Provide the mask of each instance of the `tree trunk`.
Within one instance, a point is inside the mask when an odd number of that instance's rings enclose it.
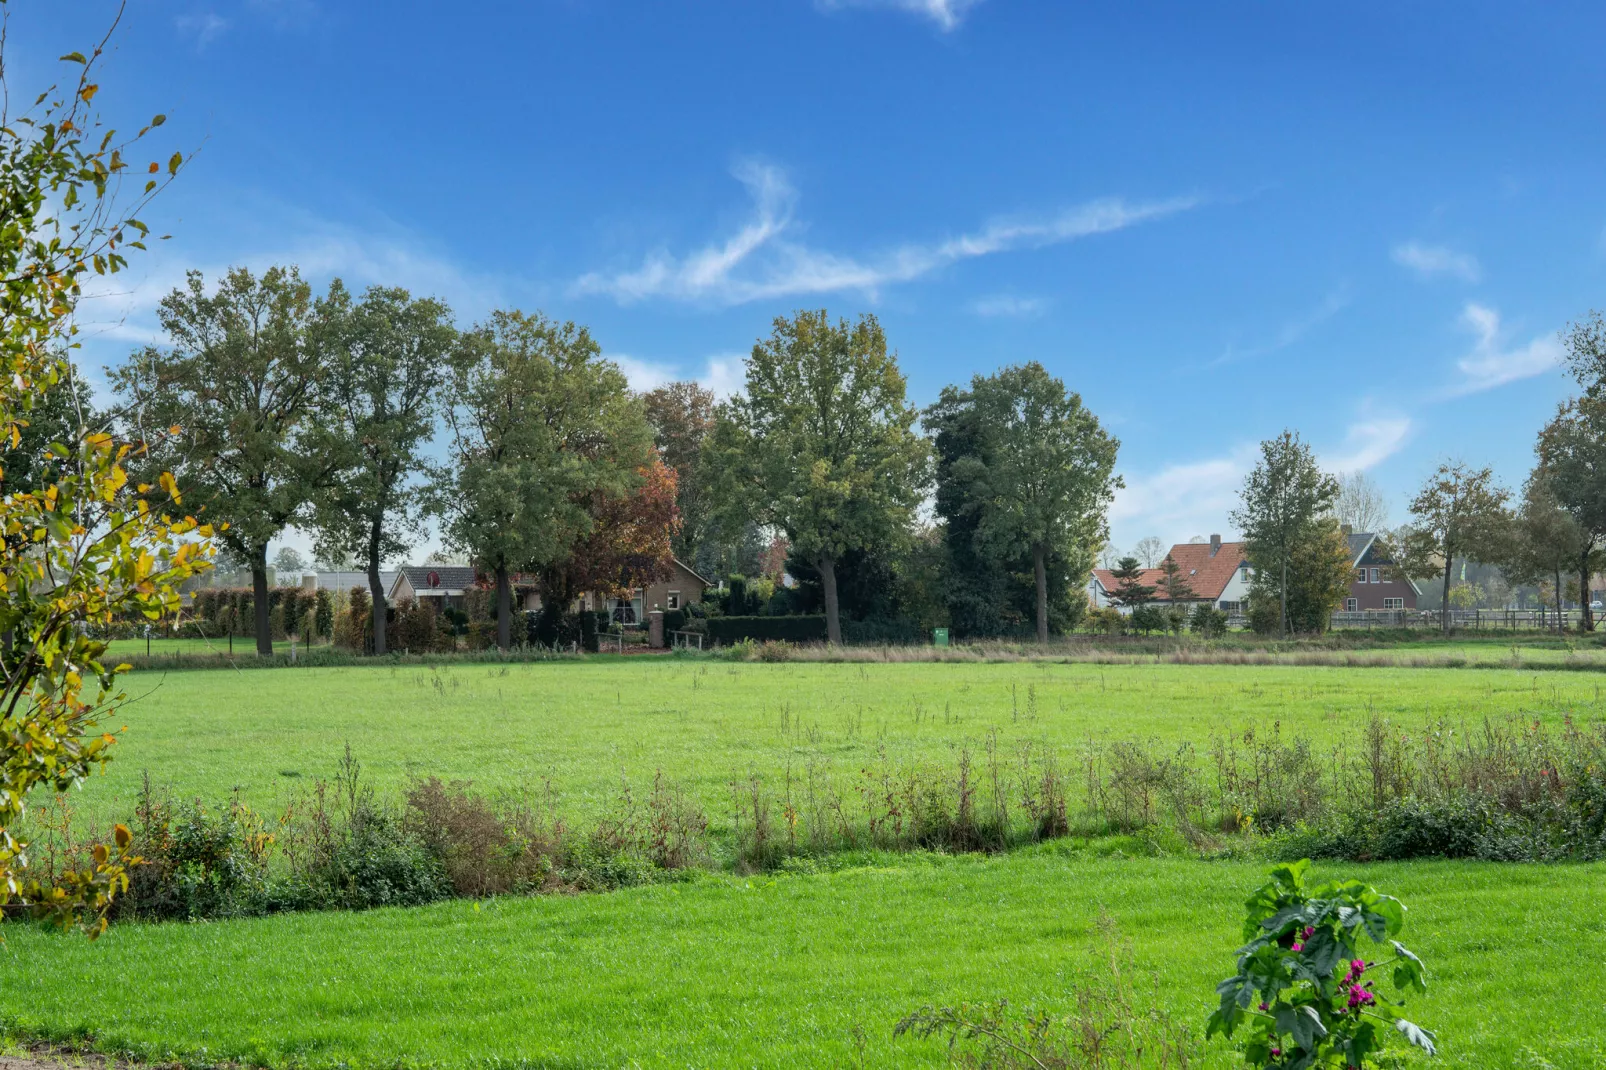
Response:
[[[367,559],[367,573],[372,600],[373,638],[373,652],[376,657],[387,653],[387,639],[388,607],[380,576],[379,543],[381,533],[379,523],[371,523]]]
[[[253,551],[251,563],[256,641],[258,656],[271,657],[273,653],[270,610],[270,598],[266,560],[267,545],[264,544]]]
[[[1586,550],[1580,557],[1580,598],[1581,614],[1580,633],[1594,631],[1593,611],[1591,607],[1590,576],[1591,578],[1590,561],[1592,550]]]
[[[833,645],[842,645],[837,585],[834,558],[822,555],[816,563],[821,575],[824,594],[828,642]]]
[[[512,640],[511,631],[512,605],[510,579],[508,570],[504,564],[496,566],[495,575],[497,610],[497,645],[504,653],[510,649]]]
[[[1286,551],[1281,564],[1280,603],[1281,622],[1282,626],[1281,631],[1284,637],[1292,637],[1291,621],[1289,621],[1287,605],[1288,600],[1287,589],[1288,568]]]
[[[1453,559],[1452,555],[1447,551],[1445,555],[1444,578],[1441,605],[1441,632],[1447,636],[1451,630],[1450,619],[1450,594]]]
[[[1555,582],[1554,595],[1557,613],[1556,617],[1558,634],[1565,634],[1565,625],[1563,612],[1562,581],[1561,570],[1557,568],[1554,575]]]
[[[1046,565],[1046,550],[1042,545],[1034,546],[1034,564],[1036,595],[1036,621],[1038,642],[1045,645],[1048,641],[1048,627]]]

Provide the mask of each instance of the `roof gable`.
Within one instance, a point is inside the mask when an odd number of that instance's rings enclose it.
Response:
[[[1189,543],[1174,545],[1169,554],[1199,600],[1215,600],[1220,598],[1234,574],[1245,562],[1245,544],[1223,542],[1214,554],[1210,543]],[[1166,574],[1160,568],[1142,570],[1138,582],[1156,588],[1155,601],[1162,602],[1170,601],[1162,589]],[[1112,595],[1120,583],[1109,569],[1094,569],[1093,576]]]

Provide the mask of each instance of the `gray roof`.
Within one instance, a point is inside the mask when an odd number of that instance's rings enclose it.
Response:
[[[369,583],[367,573],[362,571],[349,570],[341,571],[317,572],[316,577],[316,589],[339,592],[359,587],[367,590]],[[380,577],[382,589],[388,592],[394,584],[397,572],[388,570],[381,570]]]
[[[456,591],[463,591],[475,586],[477,578],[476,569],[467,566],[426,565],[424,566],[402,566],[399,571],[406,576],[415,593],[438,589]],[[435,583],[430,582],[431,573],[437,578]]]
[[[1367,550],[1377,537],[1375,533],[1354,533],[1346,535],[1352,566],[1358,563]]]

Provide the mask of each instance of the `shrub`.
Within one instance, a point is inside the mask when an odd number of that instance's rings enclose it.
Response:
[[[438,648],[441,636],[432,599],[407,599],[395,606],[391,622],[390,647],[410,653],[425,653]]]
[[[315,608],[313,613],[314,629],[316,634],[325,638],[332,638],[334,623],[334,606],[333,599],[329,591],[325,589],[319,589],[315,598]]]
[[[1226,635],[1228,624],[1228,614],[1206,603],[1200,603],[1194,608],[1189,621],[1190,630],[1195,634],[1205,638],[1220,638]]]
[[[671,632],[684,630],[687,619],[685,611],[680,609],[665,610],[664,617],[664,627],[667,634]]]
[[[1251,602],[1247,615],[1250,628],[1259,636],[1278,636],[1283,634],[1283,629],[1280,605],[1276,600],[1268,598],[1257,598]]]
[[[1084,618],[1087,628],[1096,633],[1112,635],[1120,634],[1125,628],[1126,620],[1123,614],[1113,607],[1096,607],[1089,610]]]
[[[600,649],[599,631],[598,627],[599,615],[591,611],[582,611],[579,615],[580,648],[589,653],[597,653]]]
[[[1243,937],[1248,941],[1237,953],[1237,974],[1216,986],[1221,1003],[1210,1019],[1206,1035],[1247,1033],[1241,1046],[1248,1065],[1281,1070],[1334,1066],[1364,1067],[1384,1043],[1373,1022],[1383,1021],[1430,1055],[1436,1053],[1434,1036],[1392,1011],[1403,1005],[1378,993],[1379,971],[1390,966],[1394,989],[1427,990],[1421,961],[1394,938],[1404,925],[1404,906],[1358,881],[1332,882],[1308,889],[1304,883],[1309,860],[1275,866],[1268,881],[1248,901]],[[1379,961],[1365,961],[1357,948],[1363,933],[1374,946],[1387,945],[1393,956]]]
[[[468,782],[443,783],[434,777],[416,782],[407,794],[406,827],[429,854],[439,862],[456,895],[478,897],[544,887],[552,878],[563,835],[561,823],[539,823],[527,808],[505,817],[496,813],[484,798],[470,794]]]
[[[1157,631],[1166,632],[1169,624],[1166,611],[1159,606],[1144,604],[1135,607],[1128,619],[1131,628],[1146,635]]]

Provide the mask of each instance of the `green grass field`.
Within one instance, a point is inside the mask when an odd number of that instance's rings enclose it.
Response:
[[[724,874],[610,893],[202,923],[118,926],[96,944],[14,923],[0,929],[0,1021],[19,1035],[76,1040],[143,1058],[357,1067],[854,1065],[853,1027],[866,1034],[865,1066],[941,1063],[940,1044],[891,1039],[892,1023],[922,1003],[1007,997],[1018,1005],[1060,1006],[1074,977],[1090,972],[1098,913],[1114,917],[1160,1006],[1202,1029],[1216,981],[1229,972],[1245,895],[1264,878],[1265,863],[1147,857],[1141,840],[1048,843],[1000,857],[864,856],[837,873],[746,878]],[[398,789],[412,776],[470,779],[486,790],[527,786],[549,776],[570,813],[599,812],[616,796],[621,771],[643,783],[660,767],[705,803],[717,826],[729,811],[729,779],[819,757],[848,770],[877,752],[945,760],[961,745],[979,749],[988,731],[1072,749],[1091,737],[1208,742],[1212,734],[1270,727],[1336,741],[1379,712],[1404,725],[1515,714],[1549,723],[1606,717],[1598,674],[1512,670],[1093,664],[755,664],[643,657],[554,663],[133,673],[117,761],[73,798],[87,820],[127,816],[142,770],[181,795],[220,800],[234,788],[262,808],[331,768],[348,740],[376,786]],[[1434,988],[1410,1012],[1443,1039],[1442,1067],[1606,1068],[1605,866],[1419,862],[1321,868],[1371,879],[1411,908],[1405,941],[1428,960]],[[1219,1041],[1204,1066],[1234,1065]]]
[[[237,787],[252,805],[269,808],[289,790],[330,772],[348,741],[376,786],[399,789],[413,776],[472,780],[483,791],[529,788],[549,779],[566,812],[590,814],[617,797],[622,774],[641,784],[661,769],[695,795],[716,819],[729,808],[729,782],[755,771],[768,776],[816,757],[849,771],[884,747],[892,759],[950,760],[957,746],[979,751],[994,727],[1005,749],[1028,739],[1070,750],[1091,739],[1148,738],[1207,746],[1213,735],[1274,726],[1327,741],[1353,734],[1375,711],[1412,730],[1439,716],[1462,722],[1517,713],[1555,724],[1568,713],[1591,721],[1606,716],[1601,676],[1593,673],[1270,666],[1105,665],[1034,663],[948,664],[757,664],[657,658],[552,663],[136,673],[126,679],[132,701],[111,729],[127,727],[106,774],[73,799],[86,819],[102,823],[129,814],[142,772],[179,795],[219,802]]]
[[[926,1002],[1008,997],[1018,1005],[1060,1007],[1074,978],[1093,973],[1096,920],[1105,910],[1131,942],[1143,989],[1171,1013],[1201,1028],[1238,940],[1242,898],[1262,877],[1262,866],[1172,859],[1098,858],[1039,849],[1002,858],[902,859],[822,876],[719,877],[600,895],[506,900],[354,914],[314,914],[206,924],[120,927],[97,943],[10,925],[0,955],[0,1003],[11,1026],[64,1040],[90,1033],[99,1047],[145,1058],[366,1066],[828,1066],[853,1064],[852,1028],[863,1027],[868,1066],[941,1064],[940,1044],[892,1039],[895,1020]],[[1440,1033],[1443,1068],[1554,1067],[1572,1070],[1606,1067],[1606,978],[1597,967],[1606,957],[1606,867],[1524,867],[1456,862],[1347,868],[1408,901],[1406,939],[1432,967],[1430,992],[1409,1005],[1412,1018]],[[1227,1067],[1235,1061],[1218,1039],[1203,1066]]]

